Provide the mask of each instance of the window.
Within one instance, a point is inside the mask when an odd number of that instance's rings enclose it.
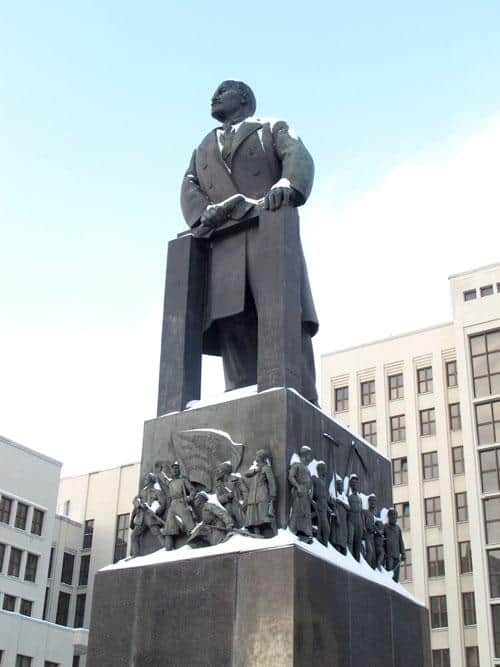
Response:
[[[79,667],[80,663],[80,657],[79,655],[75,655],[73,656],[72,667]]]
[[[497,549],[487,551],[488,565],[490,588],[490,595],[492,598],[496,598],[500,597],[500,550]]]
[[[489,544],[493,544],[500,543],[500,497],[486,499],[483,501],[485,525],[486,541]]]
[[[423,474],[424,480],[439,478],[438,457],[437,451],[433,452],[429,452],[422,454],[423,470]]]
[[[458,384],[457,364],[456,360],[454,360],[446,363],[446,369],[447,387],[451,388],[457,386]]]
[[[493,605],[492,608],[492,620],[494,636],[495,655],[497,658],[500,657],[500,605]]]
[[[480,451],[479,455],[481,475],[482,491],[486,493],[489,492],[500,491],[500,448]]]
[[[32,553],[28,553],[27,556],[25,570],[25,580],[28,581],[35,582],[36,578],[39,556]]]
[[[476,645],[471,647],[466,647],[465,652],[466,650],[466,667],[480,667],[478,647]]]
[[[389,400],[396,400],[404,398],[404,393],[403,374],[399,373],[388,377],[389,396]]]
[[[481,297],[483,297],[491,295],[494,293],[494,289],[492,284],[486,286],[482,286],[480,289],[480,293]]]
[[[474,383],[474,394],[476,398],[500,393],[500,329],[483,334],[470,337],[470,346],[472,362],[472,372]]]
[[[2,608],[6,611],[14,612],[15,608],[16,601],[16,597],[6,594],[4,594],[3,603]]]
[[[26,616],[31,616],[32,612],[33,602],[29,600],[23,599],[21,599],[19,613]]]
[[[449,422],[450,430],[453,431],[461,430],[461,420],[460,403],[452,403],[454,404],[449,404],[448,408],[449,414]]]
[[[448,626],[447,611],[447,601],[445,595],[441,595],[437,596],[432,596],[429,598],[430,602],[431,628],[440,628]]]
[[[8,570],[8,575],[16,577],[19,577],[20,573],[20,567],[22,555],[22,551],[16,548],[12,547],[11,546],[9,563]]]
[[[92,545],[93,534],[94,526],[94,520],[90,519],[85,521],[84,527],[83,546],[84,549],[90,549]]]
[[[400,578],[402,582],[408,582],[412,580],[412,568],[411,549],[406,549],[405,551],[406,557],[405,561],[401,562],[400,571]]]
[[[5,496],[1,496],[0,501],[0,522],[7,524],[11,523],[10,522],[10,518],[12,506],[12,500]]]
[[[70,594],[62,592],[60,592],[59,595],[56,616],[56,624],[67,626],[68,622],[68,618],[70,599]]]
[[[462,598],[463,620],[464,625],[476,625],[475,599],[474,592],[466,592],[462,594]]]
[[[436,545],[427,547],[427,553],[428,575],[430,577],[440,577],[445,575],[444,550],[442,545]]]
[[[78,585],[81,586],[85,586],[88,584],[90,561],[90,555],[82,555],[80,562],[80,567]]]
[[[405,441],[406,437],[405,420],[405,415],[398,415],[390,418],[391,442],[396,442]]]
[[[5,556],[6,546],[5,544],[1,543],[0,544],[0,574],[3,570],[3,565]]]
[[[375,404],[375,380],[370,380],[361,383],[361,402],[362,406],[369,406]]]
[[[17,653],[15,667],[31,667],[32,663],[32,658],[24,655],[18,654]]]
[[[377,436],[376,421],[362,422],[362,434],[364,438],[374,446],[377,446]]]
[[[434,407],[429,409],[421,410],[420,413],[420,435],[425,436],[434,435],[436,431],[435,418],[435,411]]]
[[[476,289],[472,289],[463,292],[464,301],[470,301],[476,299],[477,295]]]
[[[450,667],[449,649],[433,649],[432,652],[432,667]]]
[[[59,663],[57,663],[50,661],[45,661],[44,663],[44,667],[59,667]]]
[[[470,541],[464,541],[458,543],[459,551],[460,574],[471,573],[473,570],[471,550],[471,545]]]
[[[55,547],[51,547],[50,557],[49,562],[48,574],[48,578],[51,578],[52,576],[53,563],[55,550]]]
[[[349,410],[349,389],[347,385],[343,387],[337,388],[335,390],[335,412],[341,412]]]
[[[467,492],[460,492],[455,494],[456,516],[456,521],[460,522],[468,521]]]
[[[500,400],[487,403],[480,404],[475,406],[477,429],[478,445],[484,445],[492,444],[500,441]]]
[[[27,517],[28,511],[28,507],[25,503],[18,502],[16,512],[14,526],[24,531],[26,528]]]
[[[35,508],[33,511],[33,517],[31,527],[31,533],[37,535],[41,536],[43,527],[44,515],[43,511]]]
[[[115,538],[114,557],[113,562],[116,562],[126,557],[127,553],[128,535],[129,531],[130,515],[126,514],[117,515],[116,523]]]
[[[394,506],[397,512],[400,527],[402,531],[410,530],[410,502],[403,502],[401,503],[396,503]]]
[[[400,485],[408,483],[408,465],[406,456],[401,458],[393,459],[392,462],[392,469],[393,485]]]
[[[83,627],[84,621],[85,608],[86,600],[86,594],[79,594],[76,598],[75,614],[74,619],[74,627],[79,628]]]
[[[64,552],[62,569],[61,576],[61,583],[72,585],[75,556],[67,552]]]
[[[65,516],[69,516],[70,512],[71,501],[69,500],[65,500],[63,506],[63,515]]]
[[[427,527],[440,526],[441,524],[441,500],[439,496],[438,497],[426,498],[424,502],[425,504],[425,522]]]
[[[452,456],[453,470],[453,474],[457,475],[458,474],[463,474],[465,470],[464,461],[464,453],[463,446],[457,446],[452,448]]]
[[[44,602],[42,618],[43,620],[47,620],[48,611],[48,607],[50,592],[50,588],[46,587]]]
[[[429,393],[433,391],[433,378],[432,367],[426,367],[424,368],[417,369],[417,386],[419,394],[425,393]]]

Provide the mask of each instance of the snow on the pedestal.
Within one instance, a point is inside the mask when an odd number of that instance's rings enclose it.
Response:
[[[293,545],[323,560],[372,582],[386,587],[422,606],[424,604],[414,597],[400,584],[393,581],[391,572],[384,570],[373,570],[362,557],[359,563],[349,554],[345,556],[341,554],[330,544],[326,547],[316,540],[310,545],[301,541],[288,529],[280,529],[275,537],[267,539],[252,538],[237,534],[232,536],[229,540],[218,545],[193,549],[187,545],[172,551],[161,549],[148,555],[119,561],[115,564],[105,567],[100,571],[112,571],[129,568],[149,566],[161,563],[173,562],[214,556],[223,554],[236,553],[281,548]]]

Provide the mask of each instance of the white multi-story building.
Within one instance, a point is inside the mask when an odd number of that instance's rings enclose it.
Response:
[[[321,385],[322,407],[359,432],[393,460],[394,499],[404,533],[408,558],[402,573],[403,582],[410,591],[429,605],[434,666],[492,667],[500,665],[500,263],[450,277],[453,322],[321,356]]]
[[[85,654],[88,632],[80,627],[76,629],[65,627],[68,623],[59,625],[46,621],[44,607],[46,599],[47,575],[54,536],[54,528],[58,522],[55,514],[61,463],[12,441],[0,436],[0,665],[8,667],[46,667],[78,665],[81,654]]]

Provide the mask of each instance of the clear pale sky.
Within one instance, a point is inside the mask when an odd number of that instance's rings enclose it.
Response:
[[[74,474],[140,458],[143,421],[155,415],[161,312],[167,240],[185,228],[178,204],[179,183],[193,147],[213,126],[208,103],[215,86],[226,77],[248,81],[257,93],[258,114],[284,118],[297,130],[315,158],[317,176],[311,200],[301,214],[303,239],[321,326],[315,349],[319,353],[451,319],[447,275],[500,260],[500,5],[497,0],[470,2],[279,2],[257,5],[218,5],[206,2],[29,2],[1,4],[0,10],[0,433],[64,461],[66,473]],[[205,394],[220,388],[220,377],[210,364],[204,378]]]

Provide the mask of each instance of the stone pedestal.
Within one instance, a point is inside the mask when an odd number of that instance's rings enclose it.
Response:
[[[285,547],[224,554],[99,572],[96,576],[87,665],[93,667],[310,667],[430,667],[429,631],[427,610],[408,598],[378,583],[374,583],[291,544]]]

